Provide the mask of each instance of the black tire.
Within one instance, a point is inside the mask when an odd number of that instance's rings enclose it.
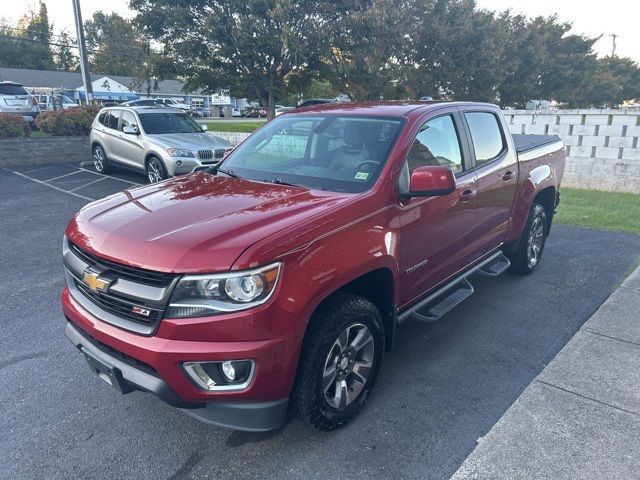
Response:
[[[152,156],[147,160],[146,164],[146,168],[147,176],[149,183],[155,183],[163,180],[169,177],[165,167],[161,159],[156,156]]]
[[[362,408],[374,386],[380,368],[384,343],[383,323],[380,313],[373,303],[362,297],[346,293],[337,295],[326,304],[319,308],[312,318],[303,344],[293,396],[293,403],[299,416],[314,428],[323,431],[330,431],[351,421]],[[346,340],[344,344],[347,348],[340,355],[339,339]],[[332,378],[324,374],[333,367],[334,374]],[[323,376],[327,379],[327,388],[323,389]],[[338,395],[338,384],[342,385]],[[356,342],[356,338],[361,338],[361,342]],[[329,402],[338,403],[337,407]],[[371,339],[366,335],[369,331]]]
[[[532,273],[539,265],[543,252],[549,230],[548,218],[544,207],[538,203],[534,203],[530,211],[521,237],[519,241],[517,250],[511,252],[505,251],[505,253],[511,262],[510,271],[517,274],[526,275]]]
[[[100,144],[95,144],[92,148],[93,159],[94,163],[94,167],[98,173],[106,174],[113,171],[113,167],[109,161],[103,148]]]

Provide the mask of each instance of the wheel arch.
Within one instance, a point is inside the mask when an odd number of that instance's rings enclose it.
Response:
[[[314,309],[311,315],[311,319],[317,311],[333,301],[339,295],[345,293],[349,293],[360,296],[367,299],[373,303],[379,311],[381,315],[383,324],[385,351],[391,351],[393,344],[395,333],[396,324],[395,291],[394,276],[392,271],[386,267],[381,267],[369,271],[351,280],[337,288],[324,297]],[[310,321],[306,329],[305,336],[309,329]]]

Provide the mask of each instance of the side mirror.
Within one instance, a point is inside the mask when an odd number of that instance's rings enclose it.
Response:
[[[202,131],[206,131],[204,132],[208,131],[208,126],[206,124],[202,124],[201,127]]]
[[[411,197],[419,197],[442,196],[447,195],[455,191],[456,185],[455,178],[452,171],[448,167],[438,166],[425,166],[416,168],[411,175],[409,187],[409,192],[404,196]]]
[[[128,134],[138,135],[139,133],[139,131],[137,127],[132,125],[127,125],[122,128],[123,133]]]

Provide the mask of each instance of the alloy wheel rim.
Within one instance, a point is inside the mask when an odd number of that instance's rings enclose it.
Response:
[[[544,236],[544,223],[541,216],[537,216],[532,223],[528,240],[527,252],[528,262],[530,267],[534,267],[538,263],[541,253]]]
[[[97,146],[94,150],[94,165],[97,171],[102,171],[104,167],[104,154],[101,148]]]
[[[375,345],[373,337],[368,327],[359,323],[348,326],[342,331],[333,344],[325,360],[322,375],[322,389],[325,400],[332,407],[336,409],[344,408],[354,402],[363,390],[370,376],[373,365],[375,350]]]
[[[162,180],[162,175],[160,170],[160,166],[158,165],[157,161],[153,160],[151,160],[148,165],[148,176],[149,180],[151,183],[155,183],[161,180]]]

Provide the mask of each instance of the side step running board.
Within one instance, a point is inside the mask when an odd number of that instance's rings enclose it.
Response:
[[[411,307],[398,314],[398,323],[410,318],[424,322],[434,323],[472,294],[475,290],[467,278],[476,273],[491,278],[495,278],[506,270],[510,265],[508,258],[499,250],[478,263],[448,283],[434,291]]]
[[[432,323],[437,321],[448,312],[454,308],[460,303],[473,294],[474,290],[472,284],[465,278],[463,278],[451,285],[451,288],[444,292],[422,307],[413,311],[411,315],[413,319],[425,322]]]
[[[478,268],[477,273],[483,276],[491,278],[495,278],[506,270],[511,265],[509,259],[502,253],[496,257],[491,262],[484,264]]]

